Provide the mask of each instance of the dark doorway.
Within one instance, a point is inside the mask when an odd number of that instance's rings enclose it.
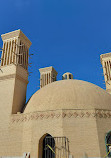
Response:
[[[54,138],[50,135],[48,133],[48,136],[47,134],[43,140],[43,149],[42,158],[55,158],[55,142]]]
[[[111,131],[107,133],[106,138],[106,146],[108,157],[111,157],[111,150],[110,152],[111,149],[109,149],[111,146]]]

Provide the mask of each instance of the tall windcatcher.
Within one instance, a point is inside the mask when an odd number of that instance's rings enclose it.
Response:
[[[111,94],[111,53],[105,53],[107,54],[103,54],[100,56],[101,62],[103,68],[104,80],[105,78],[106,91]]]
[[[1,66],[3,66],[13,64],[22,66],[23,68],[27,70],[28,68],[28,54],[29,48],[31,44],[31,43],[28,39],[22,32],[21,30],[16,30],[18,31],[14,31],[3,35],[1,35],[3,42],[3,48],[1,62]]]
[[[26,93],[28,81],[28,62],[29,52],[29,48],[31,44],[30,40],[25,36],[21,30],[17,30],[15,31],[1,35],[3,41],[3,45],[1,59],[0,81],[0,98],[4,104],[4,105],[1,105],[0,103],[0,108],[2,108],[4,106],[4,108],[8,109],[7,111],[14,114],[18,112],[21,112],[26,100]],[[4,97],[4,96],[7,98],[6,100]]]
[[[56,81],[57,74],[58,74],[56,70],[51,66],[49,67],[47,67],[39,69],[40,73],[40,88],[44,87],[44,86],[53,82]]]

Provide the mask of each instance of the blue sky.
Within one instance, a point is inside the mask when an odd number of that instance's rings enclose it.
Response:
[[[74,78],[91,82],[105,89],[104,80],[102,74],[102,70],[100,62],[100,54],[106,53],[111,51],[111,0],[0,0],[0,35],[17,29],[21,29],[27,36],[31,41],[32,45],[29,52],[35,54],[30,61],[32,63],[32,67],[28,70],[33,72],[29,78],[29,81],[27,95],[27,99],[36,91],[39,89],[39,73],[38,69],[44,67],[49,66],[53,66],[57,70],[58,74],[58,80],[62,79],[62,74],[68,71],[69,72],[73,73]],[[0,46],[2,46],[2,41],[0,38]]]

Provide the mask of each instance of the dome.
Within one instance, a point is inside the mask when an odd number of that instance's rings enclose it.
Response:
[[[77,80],[71,79],[73,80],[64,80],[56,81],[52,83],[45,86],[39,90],[35,93],[33,95],[30,99],[24,111],[24,113],[28,113],[36,111],[56,110],[59,109],[110,109],[111,111],[111,95],[108,93],[103,89],[91,83],[85,81]]]

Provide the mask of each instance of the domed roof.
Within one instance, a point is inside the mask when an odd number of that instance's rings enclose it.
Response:
[[[39,90],[34,94],[33,95],[29,101],[24,111],[24,113],[27,113],[37,111],[55,110],[60,109],[96,109],[111,109],[111,95],[108,93],[103,89],[91,83],[84,81],[79,80],[75,80],[71,79],[73,80],[63,80],[54,82],[45,86]]]

